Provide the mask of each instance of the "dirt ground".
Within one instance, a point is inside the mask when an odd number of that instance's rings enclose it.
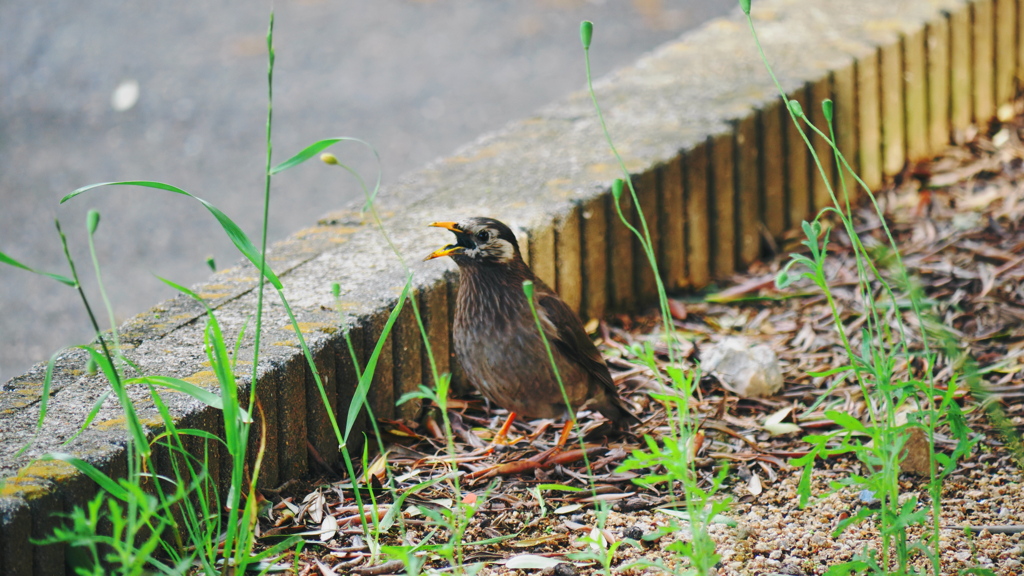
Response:
[[[877,197],[912,280],[922,291],[933,318],[977,364],[938,354],[935,371],[938,392],[948,389],[954,373],[975,370],[981,388],[970,390],[960,378],[955,402],[964,412],[977,446],[942,483],[941,556],[943,574],[984,567],[999,575],[1024,574],[1024,475],[1011,437],[1024,431],[1024,287],[1024,148],[1019,106],[1000,109],[1001,119],[987,131],[956,135],[963,144],[930,161],[912,165]],[[382,518],[393,502],[381,484],[390,482],[404,499],[398,527],[381,538],[385,545],[441,545],[451,538],[423,510],[443,513],[463,502],[476,508],[462,539],[462,565],[485,574],[542,573],[564,575],[603,571],[594,560],[568,560],[566,555],[595,549],[581,537],[620,543],[610,563],[610,570],[627,574],[660,573],[662,569],[630,565],[640,561],[659,561],[681,572],[684,566],[669,548],[685,531],[657,537],[658,529],[675,520],[677,498],[670,490],[637,487],[635,472],[615,471],[630,452],[643,446],[642,433],[660,437],[668,430],[665,410],[649,393],[663,390],[651,371],[636,360],[633,345],[650,343],[662,364],[668,362],[658,315],[618,316],[590,326],[608,360],[617,384],[645,421],[632,435],[608,436],[600,416],[580,414],[592,475],[588,478],[580,449],[570,449],[540,467],[528,459],[553,445],[559,426],[549,421],[520,423],[514,434],[535,437],[489,456],[469,457],[500,425],[504,411],[486,407],[476,395],[452,400],[450,408],[457,452],[465,461],[451,468],[442,434],[429,418],[417,424],[384,422],[390,477],[379,457],[362,478],[361,495],[376,485]],[[838,522],[874,502],[859,487],[829,487],[867,470],[850,454],[816,461],[810,503],[801,509],[797,489],[800,471],[789,462],[810,449],[802,437],[838,429],[825,415],[826,408],[867,420],[866,403],[856,383],[813,374],[848,364],[826,298],[806,279],[780,291],[773,282],[785,256],[760,262],[711,293],[672,300],[674,326],[687,342],[683,367],[692,367],[714,343],[736,335],[775,351],[785,385],[778,394],[762,399],[740,398],[715,373],[705,374],[689,406],[698,414],[704,439],[695,456],[702,487],[707,488],[725,463],[729,468],[719,495],[733,500],[725,515],[731,522],[712,525],[720,575],[818,575],[869,547],[879,549],[880,533],[874,518],[833,537]],[[303,574],[384,574],[405,572],[401,563],[370,566],[370,549],[359,528],[351,485],[326,475],[319,482],[293,484],[270,496],[276,507],[263,528],[266,539],[304,531],[309,543],[291,564]],[[850,240],[838,226],[832,230],[827,273],[842,321],[858,350],[863,316]],[[880,219],[871,205],[856,210],[857,233],[880,262],[891,261]],[[927,479],[908,472],[900,476],[901,501],[916,495],[918,510],[931,510]],[[942,427],[936,435],[936,450],[946,454],[956,445],[951,430]],[[913,360],[893,366],[898,379],[919,376],[923,366]],[[889,323],[899,313],[910,328],[919,325],[907,305],[882,312]],[[435,551],[424,552],[426,567],[445,571],[448,564]],[[803,249],[795,235],[774,248],[779,256]],[[1003,434],[979,400],[1004,412]],[[587,488],[579,493],[550,490],[545,483]],[[457,493],[449,477],[453,468],[462,474]],[[608,507],[602,528],[595,502]],[[922,342],[909,333],[908,346],[919,351]],[[449,476],[413,493],[412,486]],[[914,552],[915,565],[924,568],[928,559]],[[791,426],[772,436],[774,421]],[[912,526],[912,541],[923,531]]]

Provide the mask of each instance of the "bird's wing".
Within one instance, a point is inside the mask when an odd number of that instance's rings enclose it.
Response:
[[[609,371],[599,351],[590,339],[577,315],[554,293],[549,289],[537,292],[538,311],[547,322],[542,322],[548,338],[560,352],[583,367],[616,397],[617,392]]]

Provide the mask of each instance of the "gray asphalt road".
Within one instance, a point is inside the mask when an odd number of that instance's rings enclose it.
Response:
[[[85,241],[85,212],[94,207],[104,215],[96,238],[104,279],[119,322],[173,294],[154,275],[189,285],[206,277],[208,254],[226,266],[238,258],[212,218],[198,204],[165,192],[107,188],[58,207],[59,198],[81,185],[109,180],[150,179],[176,184],[218,205],[257,239],[261,212],[266,100],[264,38],[270,2],[186,2],[95,0],[10,0],[0,3],[0,251],[40,269],[66,272],[53,218],[60,217],[91,295],[97,296]],[[599,76],[710,18],[733,9],[736,0],[300,0],[276,5],[275,159],[279,161],[319,138],[342,135],[363,138],[379,148],[386,182],[585,84],[577,28],[582,19],[594,20],[593,69]],[[60,347],[90,340],[86,316],[73,291],[52,281],[4,266],[0,268],[0,382],[18,374]],[[302,167],[276,179],[270,236],[277,240],[359,195],[355,185],[337,179],[337,171]],[[337,152],[363,170],[372,168],[367,153],[354,148]]]

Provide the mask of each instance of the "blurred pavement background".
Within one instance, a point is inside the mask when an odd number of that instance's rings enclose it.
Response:
[[[210,274],[204,259],[212,255],[223,268],[240,258],[210,215],[196,203],[178,195],[145,189],[103,188],[58,206],[59,198],[82,185],[109,180],[148,179],[172,183],[212,202],[238,222],[258,244],[263,186],[266,74],[265,34],[271,2],[185,2],[105,0],[10,0],[0,3],[0,251],[38,269],[67,274],[53,220],[59,216],[94,306],[100,306],[85,241],[85,212],[94,207],[103,215],[96,239],[105,283],[120,322],[173,295],[154,274],[189,286]],[[584,85],[584,66],[577,32],[581,19],[594,21],[593,70],[597,78],[711,18],[733,10],[736,0],[295,0],[275,4],[274,160],[280,162],[315,140],[335,136],[355,136],[376,145],[382,159],[385,183]],[[0,384],[62,347],[91,340],[87,318],[73,289],[4,265],[0,269]],[[362,194],[338,172],[310,165],[275,178],[270,237],[277,241]],[[363,149],[341,147],[333,151],[369,175],[374,166]]]

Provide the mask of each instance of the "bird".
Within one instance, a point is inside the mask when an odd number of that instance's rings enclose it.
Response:
[[[589,337],[579,317],[559,295],[538,278],[524,261],[515,235],[507,225],[493,218],[473,217],[457,221],[434,222],[429,225],[454,232],[456,241],[429,254],[425,260],[448,256],[459,266],[461,278],[457,296],[453,328],[453,341],[456,357],[468,378],[487,400],[510,411],[506,421],[491,444],[503,442],[517,416],[552,419],[567,415],[557,446],[564,444],[575,420],[576,411],[584,407],[596,410],[621,430],[640,422],[619,395],[603,357]],[[524,282],[532,282],[535,309],[548,344],[544,342],[523,288]],[[549,347],[565,391],[563,395],[548,355]]]

